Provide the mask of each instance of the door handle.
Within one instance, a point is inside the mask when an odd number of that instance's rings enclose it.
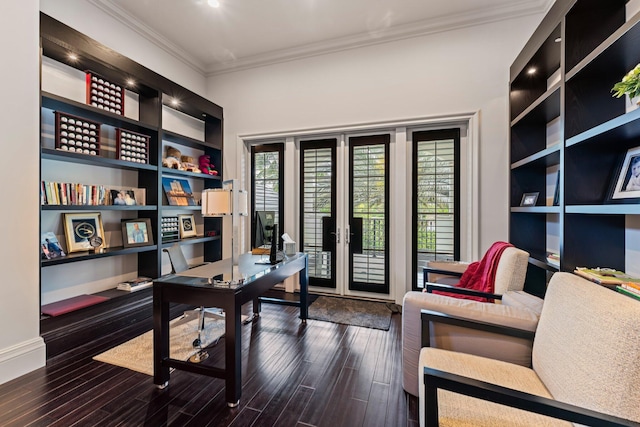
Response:
[[[354,234],[349,232],[349,227],[346,227],[345,230],[345,238],[346,244],[350,244],[351,240],[351,236]]]
[[[340,230],[338,227],[336,232],[331,232],[331,234],[335,236],[335,241],[336,243],[340,243]]]

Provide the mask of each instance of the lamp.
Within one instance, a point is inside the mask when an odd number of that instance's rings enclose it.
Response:
[[[232,283],[234,275],[233,271],[238,264],[239,252],[238,246],[239,240],[239,224],[241,216],[248,216],[248,202],[247,191],[240,190],[237,179],[223,181],[222,188],[204,190],[202,194],[202,204],[201,208],[203,217],[218,217],[231,216],[232,220],[232,253],[231,257],[232,265]]]

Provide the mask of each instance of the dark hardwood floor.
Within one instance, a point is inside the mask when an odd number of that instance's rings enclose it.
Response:
[[[169,388],[158,390],[153,384],[152,377],[122,368],[91,360],[93,356],[128,339],[116,333],[104,339],[89,343],[53,359],[44,367],[0,386],[0,426],[314,426],[417,426],[417,399],[404,394],[401,384],[401,314],[393,314],[390,331],[384,331],[311,320],[304,327],[297,317],[297,308],[263,304],[261,318],[255,323],[243,326],[243,385],[241,402],[237,408],[228,408],[225,402],[223,380],[205,377],[181,371],[172,372]],[[207,363],[223,360],[221,341],[211,349]],[[251,304],[244,306],[245,314],[250,314]]]

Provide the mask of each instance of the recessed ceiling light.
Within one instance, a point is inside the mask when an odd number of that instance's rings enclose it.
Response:
[[[130,78],[126,80],[126,85],[129,87],[135,87],[136,85],[136,83],[134,79]]]
[[[77,61],[79,59],[77,55],[74,53],[69,53],[68,55],[68,59],[73,62]]]
[[[557,37],[554,41],[557,43],[558,43],[562,41],[561,37]]]
[[[208,0],[208,2],[207,2],[210,7],[217,8],[221,5],[220,4],[218,0]]]
[[[172,98],[170,102],[172,106],[179,106],[180,104],[179,100],[175,98]]]
[[[527,71],[528,74],[531,75],[535,74],[537,71],[538,70],[534,67],[530,67]]]

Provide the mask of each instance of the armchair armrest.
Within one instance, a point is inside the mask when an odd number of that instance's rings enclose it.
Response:
[[[423,269],[423,275],[425,275],[425,278],[428,273],[447,275],[450,276],[462,277],[463,273],[464,272],[441,269],[437,268],[425,267]]]
[[[422,324],[421,333],[422,347],[430,347],[430,331],[428,325],[429,321],[443,323],[455,326],[460,326],[487,332],[500,334],[517,338],[527,339],[533,341],[536,332],[505,325],[479,321],[458,316],[443,313],[431,310],[421,309],[421,320]]]
[[[492,402],[580,424],[592,426],[631,426],[640,427],[639,423],[558,401],[458,375],[426,367],[424,371],[425,395],[425,423],[427,427],[435,427],[439,425],[437,394],[438,388]]]
[[[447,292],[464,295],[482,297],[489,299],[502,299],[502,295],[484,292],[465,288],[462,288],[450,285],[431,283],[425,282],[425,288],[428,293],[433,293],[433,291],[440,291]]]

